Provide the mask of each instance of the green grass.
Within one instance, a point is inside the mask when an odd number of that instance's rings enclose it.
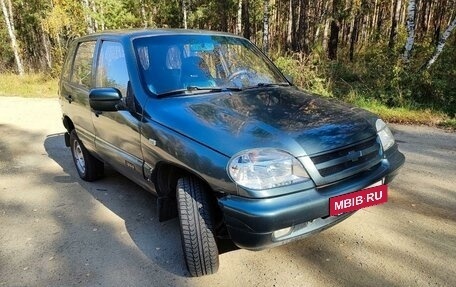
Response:
[[[57,97],[58,84],[58,80],[46,75],[42,74],[27,74],[22,77],[14,74],[0,74],[0,96],[10,96],[29,97],[50,98]]]
[[[456,130],[456,119],[452,119],[442,112],[429,109],[415,109],[411,107],[389,107],[377,101],[368,99],[361,97],[352,97],[347,101],[354,105],[370,111],[380,116],[381,118],[390,123],[409,124],[436,126],[450,130]]]
[[[442,128],[454,131],[456,131],[456,119],[448,119],[439,123],[438,126]]]

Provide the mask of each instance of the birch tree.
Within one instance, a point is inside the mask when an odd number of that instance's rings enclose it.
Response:
[[[268,55],[269,49],[269,4],[269,0],[265,0],[263,1],[264,5],[263,24],[263,52]]]
[[[404,53],[403,58],[406,63],[408,63],[410,59],[411,51],[413,47],[415,39],[415,20],[416,4],[415,0],[409,0],[409,4],[407,10],[407,31],[408,35],[405,46],[405,49]]]
[[[183,25],[184,29],[187,29],[188,27],[187,21],[188,23],[187,16],[187,0],[182,0],[183,19]]]
[[[242,7],[243,5],[242,0],[239,0],[238,3],[237,11],[236,26],[236,33],[237,35],[241,35],[242,33]]]
[[[426,68],[429,69],[435,62],[439,56],[442,52],[448,38],[449,37],[456,26],[456,19],[455,17],[442,35],[437,46],[433,55],[431,58],[427,63]]]
[[[91,10],[89,2],[89,0],[83,0],[82,3],[83,6],[85,10],[85,20],[87,24],[87,31],[89,34],[95,32],[93,27],[93,23],[92,18],[90,15],[89,11]]]
[[[12,47],[19,75],[23,76],[24,74],[24,70],[21,58],[20,59],[19,48],[15,33],[14,21],[12,9],[12,5],[11,0],[7,0],[8,2],[8,8],[7,8],[4,0],[0,0],[0,4],[1,4],[4,17],[11,43],[11,47]]]

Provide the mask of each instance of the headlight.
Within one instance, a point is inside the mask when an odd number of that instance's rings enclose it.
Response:
[[[302,164],[295,158],[291,155],[283,151],[274,149],[252,149],[240,153],[236,155],[229,161],[227,169],[230,176],[234,182],[243,187],[257,190],[266,189],[289,185],[306,181],[310,179]]]
[[[385,151],[394,145],[395,142],[394,137],[391,131],[383,120],[379,119],[376,122],[376,127],[377,133],[379,136],[384,151]]]

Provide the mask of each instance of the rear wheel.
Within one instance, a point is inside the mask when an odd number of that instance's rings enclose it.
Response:
[[[219,264],[219,254],[214,234],[213,206],[207,193],[204,189],[204,185],[198,179],[191,177],[186,177],[178,179],[177,186],[177,194],[178,210],[183,251],[187,267],[192,276],[200,276],[212,274],[217,272]]]
[[[104,164],[99,160],[90,154],[80,141],[77,135],[75,130],[72,130],[70,134],[70,147],[75,165],[79,175],[83,180],[88,181],[93,181],[102,177],[104,170]]]

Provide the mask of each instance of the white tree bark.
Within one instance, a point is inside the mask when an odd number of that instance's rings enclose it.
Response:
[[[148,23],[146,15],[146,10],[144,0],[140,0],[141,17],[143,22],[143,26],[146,28],[148,27]]]
[[[42,35],[43,45],[45,52],[46,63],[49,70],[52,69],[52,59],[51,46],[48,34],[47,34],[43,32]]]
[[[407,28],[408,36],[406,41],[404,54],[403,57],[405,61],[405,62],[409,62],[412,48],[413,48],[414,43],[415,39],[415,22],[416,4],[415,0],[409,0],[409,2],[407,10]]]
[[[444,47],[448,38],[449,37],[456,26],[456,18],[454,18],[441,37],[438,44],[432,57],[428,62],[426,66],[428,70],[435,62],[443,50]]]
[[[102,15],[101,20],[102,30],[104,30],[104,24],[103,15],[103,11],[98,12],[97,8],[97,4],[95,0],[92,0],[91,3],[91,7],[93,14],[94,15],[98,15],[96,16]],[[95,32],[99,31],[99,24],[97,19],[96,18],[92,18],[92,22],[93,24],[92,28]],[[101,10],[102,8],[102,4],[100,1],[99,5],[100,3]]]
[[[85,19],[87,26],[87,31],[89,34],[94,32],[93,26],[92,19],[89,14],[90,10],[89,0],[83,0],[82,3],[83,6],[85,11],[84,10]]]
[[[263,26],[263,52],[266,54],[268,54],[269,50],[269,0],[265,0],[263,1],[264,5]]]
[[[291,47],[292,35],[292,29],[293,25],[292,21],[293,21],[292,13],[293,9],[292,0],[289,0],[288,15],[288,20],[287,27],[288,25],[287,32],[287,46],[290,47]]]
[[[183,23],[184,29],[187,29],[188,28],[187,21],[187,0],[182,0],[183,17]]]
[[[6,6],[4,0],[0,0],[0,4],[1,4],[4,17],[7,28],[9,34],[14,55],[19,75],[22,76],[24,75],[24,70],[21,58],[20,59],[19,48],[17,42],[16,36],[15,35],[14,22],[13,18],[11,1],[8,1],[8,9]]]
[[[236,33],[237,35],[241,35],[242,33],[242,0],[239,0],[238,3],[237,17],[236,22]]]

